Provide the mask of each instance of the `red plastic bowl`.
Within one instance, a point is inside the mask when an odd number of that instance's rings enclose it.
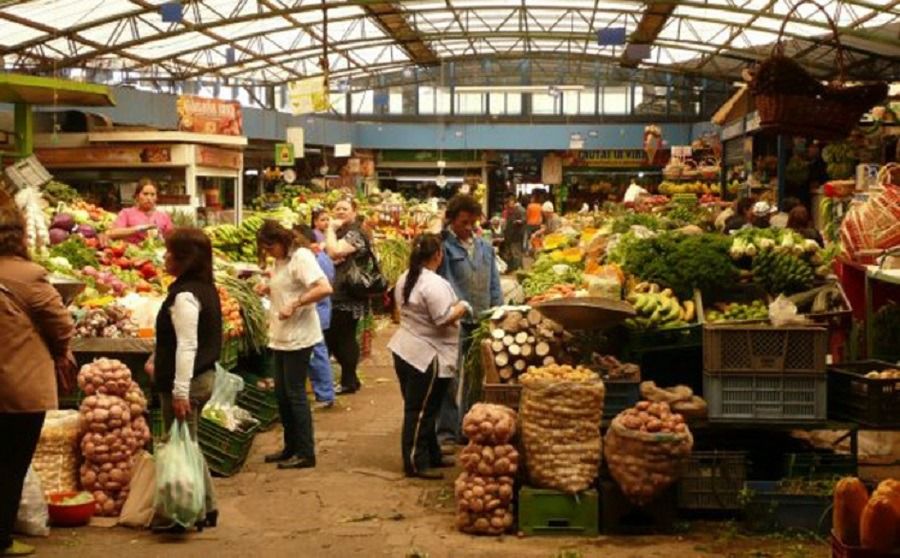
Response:
[[[90,521],[95,511],[95,503],[93,500],[84,504],[74,505],[60,505],[59,502],[71,497],[76,496],[80,492],[73,492],[63,492],[51,493],[48,497],[48,511],[51,524],[58,526],[73,527],[87,525]]]

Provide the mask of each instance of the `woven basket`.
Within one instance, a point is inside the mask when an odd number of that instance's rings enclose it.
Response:
[[[711,157],[704,160],[704,162],[698,166],[698,170],[702,179],[708,181],[713,181],[718,180],[721,172],[720,162],[716,159]]]
[[[784,47],[783,36],[786,24],[800,5],[811,4],[825,14],[832,29],[838,70],[838,81],[825,87],[814,86],[797,91],[796,87],[786,86],[783,91],[777,88],[762,90],[758,72],[751,81],[750,88],[755,94],[755,100],[761,128],[782,134],[807,135],[825,139],[846,137],[867,111],[884,99],[888,91],[887,83],[882,82],[868,85],[844,86],[845,63],[843,47],[839,38],[839,32],[833,19],[823,7],[813,0],[801,0],[787,13],[780,29],[778,39],[769,58],[761,64],[774,63],[780,57],[784,58]],[[814,77],[807,75],[798,77],[800,81],[814,82]],[[798,76],[784,76],[786,82],[797,83]],[[801,67],[797,71],[805,71]]]
[[[700,171],[699,171],[696,163],[691,160],[685,161],[685,163],[681,173],[681,178],[684,180],[697,180],[700,176]]]
[[[682,177],[682,173],[685,167],[679,162],[675,161],[670,161],[663,169],[662,173],[664,178],[668,180],[678,180]]]

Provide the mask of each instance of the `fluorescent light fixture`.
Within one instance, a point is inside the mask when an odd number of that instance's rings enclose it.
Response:
[[[414,176],[401,176],[394,178],[398,182],[434,182],[436,183],[438,176],[433,176],[418,175]],[[459,177],[445,176],[447,183],[463,183],[464,181],[463,177]]]
[[[245,175],[250,176],[257,176],[260,172],[256,169],[246,169],[244,172]]]
[[[473,86],[457,86],[453,89],[457,92],[507,93],[550,93],[552,88],[558,91],[584,91],[585,85],[530,85],[521,85],[517,86],[513,85],[496,86],[482,85],[475,85]]]

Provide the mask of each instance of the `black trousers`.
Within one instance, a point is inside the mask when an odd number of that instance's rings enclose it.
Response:
[[[334,356],[341,367],[341,387],[348,390],[355,390],[360,386],[357,371],[360,355],[360,349],[356,336],[356,331],[359,320],[354,318],[352,312],[343,310],[333,309],[329,329],[325,331],[326,342],[330,354]]]
[[[25,478],[39,439],[46,412],[36,413],[0,413],[0,475],[0,550],[8,548],[12,543],[12,533],[17,515]]]
[[[310,366],[312,347],[294,351],[273,350],[274,366],[275,393],[279,408],[279,413],[284,429],[285,454],[311,459],[315,458],[313,426],[311,411],[306,392],[306,384]]]
[[[436,361],[424,372],[418,370],[394,353],[394,364],[404,402],[404,412],[401,447],[404,469],[407,474],[412,474],[439,464],[442,457],[435,430],[435,421],[444,395],[450,383],[449,379],[439,378]]]

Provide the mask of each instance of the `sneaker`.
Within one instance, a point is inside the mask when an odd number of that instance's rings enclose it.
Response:
[[[320,401],[316,402],[313,406],[313,410],[326,410],[334,407],[335,402],[333,401]]]
[[[2,555],[5,556],[22,556],[34,554],[36,550],[35,547],[21,542],[17,540],[13,540],[10,546],[3,550]]]
[[[265,463],[276,463],[285,461],[291,458],[291,454],[285,450],[267,455],[263,458]]]
[[[336,386],[335,391],[336,395],[347,395],[355,393],[360,389],[360,385],[354,386],[356,387]]]

